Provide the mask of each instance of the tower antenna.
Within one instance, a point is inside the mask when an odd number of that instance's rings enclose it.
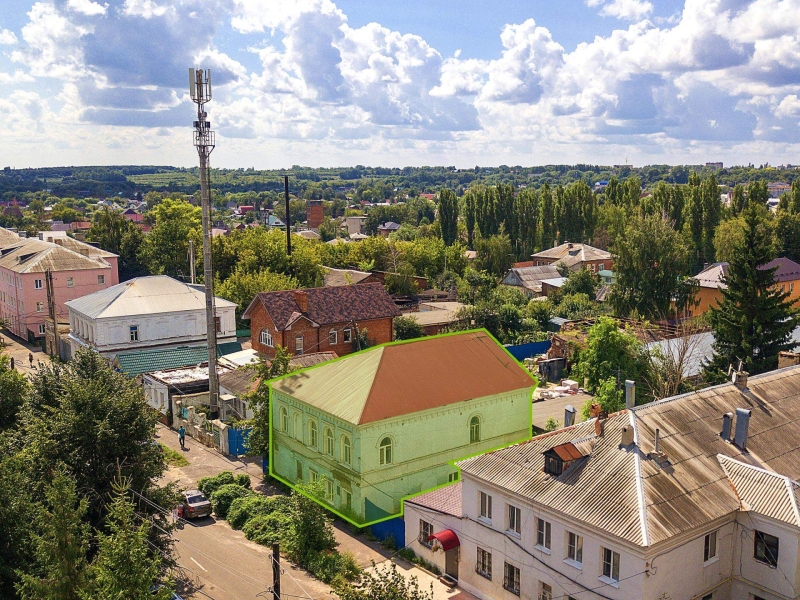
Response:
[[[209,402],[212,413],[219,410],[219,385],[217,369],[217,325],[215,310],[211,248],[211,209],[209,175],[209,157],[215,146],[215,136],[205,110],[205,104],[211,100],[212,94],[210,70],[189,68],[190,97],[197,105],[197,119],[194,123],[194,144],[198,152],[200,164],[200,182],[202,217],[204,278],[208,353],[209,391]]]

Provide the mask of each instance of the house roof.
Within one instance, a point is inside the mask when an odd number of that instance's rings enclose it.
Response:
[[[0,247],[16,243],[22,238],[16,233],[7,229],[0,227]]]
[[[697,281],[700,287],[714,289],[727,289],[727,285],[722,282],[722,278],[726,276],[729,263],[725,262],[721,262],[712,264],[705,268],[693,278]],[[774,278],[777,283],[800,280],[800,264],[797,263],[787,258],[777,258],[759,268],[765,270],[775,268]]]
[[[205,310],[205,295],[203,286],[193,286],[164,275],[136,278],[65,303],[69,308],[89,318],[104,318],[177,312],[193,310]],[[215,307],[235,307],[236,303],[220,298],[215,298]]]
[[[112,364],[122,372],[131,377],[141,374],[189,366],[207,362],[208,358],[208,350],[207,345],[198,346],[136,351],[118,353]],[[218,356],[222,356],[236,352],[241,351],[241,344],[237,342],[227,342],[217,345]]]
[[[589,261],[604,260],[609,260],[613,258],[609,252],[584,244],[566,242],[560,245],[531,255],[533,258],[546,259],[550,259],[557,263],[564,263],[568,268],[578,264]]]
[[[434,510],[441,513],[451,515],[460,518],[463,516],[462,502],[462,485],[460,481],[452,485],[440,488],[417,496],[407,500],[405,502]]]
[[[258,384],[255,367],[251,364],[234,369],[223,373],[220,377],[220,385],[235,395],[240,396],[246,393],[252,392]],[[339,357],[335,352],[320,352],[318,353],[312,353],[296,356],[290,359],[289,364],[290,369],[297,369],[310,367]]]
[[[351,423],[361,425],[497,394],[532,388],[535,383],[525,369],[486,333],[481,330],[452,335],[427,338],[375,347],[318,367],[313,370],[281,378],[271,385],[274,389]]]
[[[298,290],[262,292],[257,295],[242,315],[242,319],[249,319],[256,306],[261,305],[270,316],[278,330],[282,330],[302,316],[319,325],[355,322],[399,316],[400,312],[381,283],[314,288]],[[307,295],[307,312],[302,312],[297,302],[298,293]]]
[[[501,282],[506,285],[519,285],[515,282],[520,280],[522,287],[536,292],[541,292],[542,287],[540,282],[543,280],[560,277],[560,274],[555,266],[550,265],[544,266],[529,266],[511,267]]]
[[[378,229],[389,230],[396,230],[400,228],[400,224],[390,221],[378,226]]]
[[[793,367],[750,378],[745,391],[729,383],[619,412],[605,420],[602,436],[596,437],[594,420],[536,437],[527,442],[459,462],[463,475],[493,483],[569,517],[640,546],[653,545],[677,535],[698,530],[713,521],[740,510],[743,505],[776,518],[790,518],[789,510],[800,474],[800,367]],[[591,438],[595,439],[591,453],[555,478],[543,472],[544,452],[565,443]],[[752,410],[746,453],[719,436],[723,414],[743,407]],[[655,428],[661,431],[660,449],[665,453],[669,463],[659,464],[653,458]],[[744,471],[724,457],[783,477],[783,489],[768,473]],[[634,426],[635,445],[620,446],[622,427]]]
[[[372,276],[372,273],[360,271],[352,269],[337,269],[324,267],[325,271],[324,280],[324,286],[341,286],[355,284],[359,283]]]
[[[43,273],[50,270],[55,272],[94,269],[108,269],[112,266],[101,258],[87,256],[61,244],[43,241],[33,238],[23,238],[17,242],[3,247],[0,251],[0,266],[18,273]]]

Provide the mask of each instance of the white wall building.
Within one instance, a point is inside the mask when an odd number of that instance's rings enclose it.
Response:
[[[458,578],[460,587],[484,600],[538,599],[769,600],[797,598],[800,593],[799,545],[800,533],[800,366],[786,368],[746,380],[625,410],[600,421],[595,419],[533,438],[529,442],[461,461],[461,482],[405,502],[406,540],[417,554]]]
[[[92,294],[67,302],[71,330],[70,341],[73,353],[82,347],[93,347],[102,355],[112,358],[119,352],[141,349],[166,348],[206,343],[205,297],[203,287],[190,285],[165,276],[152,276],[133,279]],[[217,343],[236,341],[235,303],[216,297]]]

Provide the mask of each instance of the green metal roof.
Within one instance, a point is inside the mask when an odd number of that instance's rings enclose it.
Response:
[[[117,354],[113,362],[114,367],[129,376],[134,376],[144,373],[189,366],[202,363],[208,361],[208,349],[206,345],[201,346],[183,347],[144,351],[135,351]],[[222,356],[243,350],[241,344],[237,342],[227,342],[218,345],[218,356]]]

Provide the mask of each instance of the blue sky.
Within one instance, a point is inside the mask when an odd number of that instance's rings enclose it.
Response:
[[[0,163],[16,167],[77,164],[154,164],[193,165],[197,160],[191,142],[192,105],[185,92],[188,66],[212,68],[216,96],[208,109],[219,140],[211,161],[223,167],[340,166],[358,164],[393,166],[439,164],[463,166],[508,164],[593,163],[698,163],[721,160],[729,164],[796,162],[800,143],[800,0],[614,0],[510,1],[449,0],[377,2],[349,0],[4,0],[0,20],[0,112],[6,127]]]

